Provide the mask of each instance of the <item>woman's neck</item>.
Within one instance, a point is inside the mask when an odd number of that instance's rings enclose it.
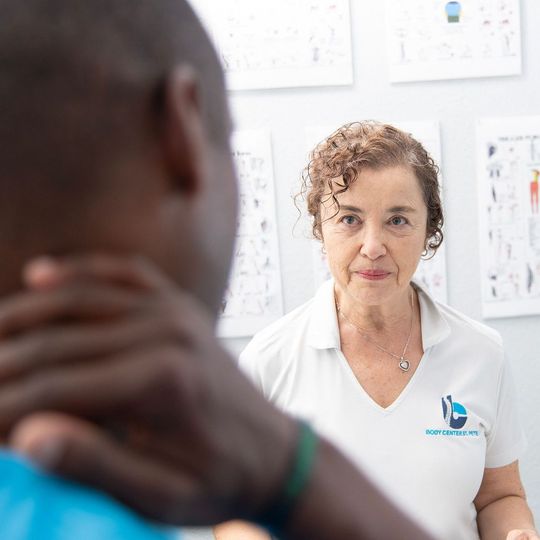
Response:
[[[408,286],[405,290],[386,301],[380,304],[366,304],[355,298],[343,291],[342,292],[336,284],[335,291],[336,303],[345,319],[358,328],[368,333],[372,332],[383,334],[394,330],[410,323],[413,310],[413,302],[416,301],[414,291],[412,286]]]

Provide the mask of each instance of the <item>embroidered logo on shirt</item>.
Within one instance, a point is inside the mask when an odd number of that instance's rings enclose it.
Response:
[[[447,396],[442,398],[442,402],[443,416],[446,423],[453,429],[461,429],[467,421],[467,412],[464,406],[461,404],[452,400],[452,395]]]
[[[453,400],[451,394],[441,398],[443,417],[444,421],[448,425],[450,429],[429,428],[425,430],[425,435],[440,437],[450,437],[454,438],[461,437],[479,437],[480,433],[478,429],[462,429],[467,422],[469,415],[466,408],[460,403]]]

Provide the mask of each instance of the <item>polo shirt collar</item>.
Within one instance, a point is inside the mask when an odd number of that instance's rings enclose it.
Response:
[[[324,349],[333,348],[340,349],[340,338],[334,294],[334,280],[330,279],[322,284],[317,291],[313,300],[312,311],[308,329],[307,340],[307,344],[317,349]]]
[[[330,279],[321,285],[314,296],[311,316],[308,329],[307,344],[317,349],[340,348],[340,338],[334,294],[334,280]],[[418,292],[421,320],[423,349],[426,350],[447,338],[450,333],[450,326],[440,309],[430,295],[420,284],[412,282]]]
[[[413,282],[413,285],[417,291],[419,300],[421,320],[422,342],[424,351],[441,342],[449,336],[451,331],[449,323],[435,301],[427,291],[418,282]]]

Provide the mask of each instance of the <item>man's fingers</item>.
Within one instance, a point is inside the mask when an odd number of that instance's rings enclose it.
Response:
[[[88,283],[83,286],[74,284],[53,290],[20,293],[0,302],[0,338],[21,332],[30,328],[34,328],[68,318],[78,319],[83,318],[87,319],[104,320],[122,315],[133,310],[141,304],[141,295],[134,292],[105,284],[96,284]]]
[[[183,291],[152,262],[142,257],[116,257],[107,255],[91,254],[56,259],[47,257],[34,260],[27,265],[24,272],[24,278],[27,285],[31,288],[39,290],[62,287],[69,283],[78,284],[80,289],[97,284],[108,283],[117,287],[139,292],[158,293],[153,296],[169,301],[171,305],[175,302],[177,309],[181,307],[193,316],[198,313],[207,319],[208,315],[205,307]]]
[[[129,350],[119,355],[101,358],[99,362],[88,362],[74,365],[68,364],[33,373],[28,376],[0,386],[0,433],[8,431],[23,417],[40,410],[55,410],[88,417],[99,417],[106,412],[109,416],[121,410],[125,413],[126,409],[137,403],[151,409],[151,403],[143,403],[145,395],[150,394],[166,400],[169,394],[176,395],[180,385],[188,391],[189,382],[184,382],[181,376],[182,354],[176,345],[163,344],[159,347],[141,349],[136,352]]]
[[[175,337],[181,337],[181,330],[174,320],[167,321],[157,317],[144,317],[140,316],[123,319],[105,324],[56,325],[8,339],[0,343],[0,383],[12,378],[22,376],[33,370],[43,370],[65,362],[77,363],[89,359],[114,355],[133,347],[146,346]]]
[[[141,513],[155,519],[169,523],[178,523],[188,510],[193,511],[191,499],[195,492],[192,482],[179,471],[170,469],[150,457],[141,455],[115,441],[97,426],[74,417],[53,413],[39,413],[24,419],[16,428],[10,440],[10,445],[16,450],[26,455],[42,467],[52,472],[106,492]]]
[[[54,287],[69,281],[78,280],[101,280],[124,286],[150,290],[162,290],[172,288],[172,282],[161,273],[152,263],[141,257],[117,257],[110,255],[96,254],[58,258],[42,257],[30,262],[24,270],[24,280],[29,287],[42,289]]]

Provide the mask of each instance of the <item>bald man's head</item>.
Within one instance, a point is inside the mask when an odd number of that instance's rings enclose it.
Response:
[[[175,202],[185,216],[198,204],[218,211],[222,188],[234,191],[230,182],[220,182],[220,175],[233,175],[228,159],[229,120],[222,72],[216,53],[195,14],[185,0],[0,0],[0,256],[4,258],[20,250],[20,261],[40,250],[56,253],[121,245],[138,250],[137,237],[160,238],[157,231],[165,228],[158,220],[170,215],[171,205],[162,205],[151,217],[142,203],[153,199],[168,178],[188,186],[208,175],[217,186],[217,197]],[[193,85],[170,84],[180,65]],[[210,236],[197,241],[208,260],[214,247]],[[176,223],[177,244],[190,235],[188,224]],[[183,154],[202,148],[197,163],[184,159]],[[105,231],[97,229],[108,220],[119,222]],[[192,146],[179,144],[185,134],[182,126],[188,126],[187,140]],[[214,152],[228,158],[211,159]],[[125,216],[135,214],[130,224]],[[107,235],[115,237],[107,244]],[[154,192],[148,187],[155,182]]]

